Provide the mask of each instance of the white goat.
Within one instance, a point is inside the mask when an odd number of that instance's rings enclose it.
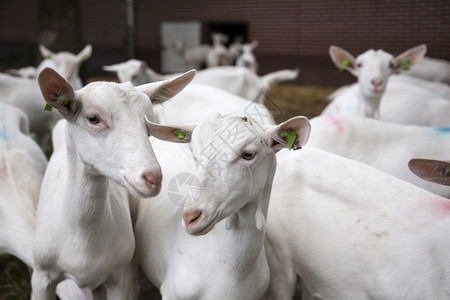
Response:
[[[23,78],[0,73],[0,101],[18,108],[25,112],[28,117],[30,125],[30,129],[36,140],[44,150],[48,149],[47,145],[49,142],[51,129],[61,117],[55,112],[50,112],[44,111],[45,102],[40,91],[36,79]]]
[[[446,161],[433,160],[427,159],[418,159],[416,158],[409,161],[408,166],[411,171],[416,175],[425,180],[429,181],[443,185],[450,186],[450,162]]]
[[[136,197],[154,196],[159,194],[162,175],[148,138],[144,119],[152,117],[152,101],[161,102],[173,96],[192,80],[195,70],[171,80],[134,87],[128,83],[98,82],[92,83],[77,91],[63,78],[51,69],[44,69],[39,76],[39,83],[44,97],[48,104],[57,109],[64,119],[54,130],[55,150],[49,162],[42,185],[37,214],[37,225],[33,248],[35,267],[32,278],[33,295],[36,300],[55,298],[55,284],[67,278],[73,279],[79,286],[94,289],[94,294],[101,293],[105,287],[108,299],[136,299],[134,267],[130,263],[134,252],[135,244],[128,202],[129,192]]]
[[[269,89],[271,84],[275,84],[285,81],[297,79],[298,73],[298,69],[291,70],[289,69],[281,70],[269,73],[263,76],[259,76],[246,68],[231,66],[225,66],[221,67],[209,68],[198,72],[194,82],[216,86],[240,96],[246,99],[260,103],[264,103],[265,99],[265,94]]]
[[[242,53],[238,58],[236,62],[237,67],[238,66],[247,68],[255,73],[257,73],[258,69],[258,64],[255,56],[253,52],[254,50],[258,45],[258,41],[256,40],[255,40],[251,42],[253,43],[247,43],[243,45],[242,46]]]
[[[0,73],[0,101],[12,105],[21,109],[27,114],[30,124],[30,129],[36,140],[46,153],[49,150],[50,138],[52,128],[61,117],[55,112],[50,112],[44,111],[45,102],[43,98],[36,79],[23,78]],[[54,53],[50,51],[42,45],[40,45],[41,54],[46,58],[38,67],[36,71],[39,72],[47,66],[51,66],[53,68],[65,78],[70,81],[73,86],[82,85],[78,77],[78,70],[81,62],[89,58],[91,51],[91,46],[87,45],[78,55],[74,55],[68,52],[62,52]]]
[[[136,203],[137,220],[135,226],[137,260],[148,277],[161,291],[163,299],[260,299],[267,287],[269,280],[269,273],[263,244],[264,240],[265,222],[271,187],[276,165],[275,153],[287,144],[286,138],[279,135],[286,130],[297,136],[291,147],[298,148],[306,142],[310,129],[308,121],[302,117],[293,118],[277,126],[264,127],[249,117],[240,115],[214,116],[195,128],[187,126],[164,126],[148,123],[150,133],[160,139],[177,142],[191,142],[190,148],[152,140],[156,156],[161,163],[162,171],[167,180],[163,182],[161,194],[150,201],[143,199]],[[185,190],[176,191],[183,186],[173,185],[174,180],[188,180]],[[184,202],[171,202],[169,194],[186,197]],[[197,172],[193,175],[194,164],[196,160]]]
[[[36,78],[37,74],[36,67],[30,66],[26,67],[25,67],[17,69],[9,69],[5,71],[5,73],[10,75],[27,78],[32,79]]]
[[[180,74],[173,74],[165,75],[158,73],[149,67],[145,61],[134,59],[127,60],[128,61],[111,65],[106,65],[101,68],[105,71],[117,73],[116,74],[118,78],[121,83],[130,82],[135,86],[143,84],[152,82],[165,80],[174,77]]]
[[[218,113],[225,114],[240,112],[244,113],[255,119],[262,125],[273,125],[275,122],[270,111],[262,104],[246,100],[238,96],[232,94],[224,90],[211,86],[193,83],[188,86],[171,100],[158,105],[154,105],[154,120],[159,123],[163,124],[170,123],[199,123],[205,120],[205,119]]]
[[[264,103],[266,93],[271,85],[285,81],[297,79],[298,73],[298,69],[291,70],[287,69],[269,73],[263,76],[259,76],[252,72],[246,68],[233,66],[219,66],[198,71],[193,81],[195,83],[205,84],[217,87],[249,100],[260,103]],[[149,82],[164,80],[179,74],[162,75],[149,68],[144,61],[134,60],[128,60],[130,61],[102,67],[107,71],[116,72],[120,82],[132,82],[133,86]]]
[[[358,85],[348,89],[338,95],[323,113],[352,113],[357,115],[378,118],[383,120],[407,124],[411,124],[435,126],[443,126],[450,125],[447,117],[450,110],[450,104],[444,99],[424,88],[406,83],[386,87],[390,75],[416,62],[425,54],[426,46],[422,45],[411,49],[395,57],[381,50],[369,50],[355,58],[345,50],[334,46],[330,47],[330,55],[336,65],[348,70],[358,78]],[[383,96],[386,89],[387,93]]]
[[[315,148],[304,147],[302,151],[291,153],[280,152],[277,156],[278,165],[269,207],[265,245],[271,273],[271,282],[265,299],[292,299],[298,278],[302,279],[314,297],[322,299],[446,299],[450,294],[450,261],[448,257],[450,221],[450,200],[434,194],[356,161],[347,159]]]
[[[242,36],[236,36],[234,40],[228,47],[228,51],[229,57],[231,61],[231,64],[234,65],[237,59],[240,55],[242,50],[242,43],[243,39]]]
[[[428,80],[433,81],[437,81],[445,83],[450,85],[450,62],[446,60],[429,57],[425,57],[419,61],[413,66],[409,70],[405,71],[406,74]]]
[[[47,160],[41,149],[29,135],[28,117],[20,110],[10,105],[0,103],[0,254],[10,254],[16,256],[30,268],[34,267],[32,252],[32,247],[36,223],[36,212],[41,184],[47,164]],[[58,296],[62,299],[84,299],[88,296],[87,291],[81,290],[69,280],[57,286]]]
[[[206,64],[207,56],[211,49],[211,45],[203,44],[189,48],[185,45],[187,44],[183,41],[176,41],[174,45],[175,50],[182,56],[185,62],[187,67],[192,67],[199,68]]]
[[[206,57],[206,65],[209,69],[211,67],[222,66],[226,66],[231,64],[231,60],[227,48],[223,45],[228,41],[228,37],[224,34],[220,33],[212,33],[211,38],[213,42],[212,46]]]
[[[42,56],[44,57],[44,61],[38,66],[36,71],[38,75],[43,69],[49,67],[55,69],[56,71],[72,84],[75,89],[79,89],[83,87],[83,85],[79,76],[79,70],[81,63],[89,59],[92,53],[92,46],[89,44],[84,47],[79,53],[75,55],[71,53],[66,51],[62,51],[55,53],[46,48],[43,44],[39,44],[39,49]]]
[[[355,111],[358,115],[375,118],[379,118],[379,110],[380,102],[387,85],[390,76],[396,72],[400,72],[404,68],[411,66],[419,60],[425,55],[427,49],[425,45],[420,45],[406,51],[394,58],[392,55],[382,50],[376,50],[371,49],[367,51],[355,58],[352,54],[341,48],[336,46],[330,46],[329,53],[331,58],[337,67],[350,72],[358,78],[357,101]]]
[[[35,217],[41,183],[47,163],[47,159],[37,144],[28,135],[29,128],[27,116],[21,110],[6,104],[0,103],[0,254],[11,254],[16,256],[30,267],[34,266],[31,251],[35,227]]]
[[[359,117],[339,115],[325,115],[311,119],[312,133],[307,145],[318,148],[368,164],[378,169],[421,187],[439,195],[450,198],[450,188],[423,181],[412,174],[407,167],[409,159],[416,157],[427,157],[437,159],[444,159],[450,152],[450,128],[436,128],[390,123]]]

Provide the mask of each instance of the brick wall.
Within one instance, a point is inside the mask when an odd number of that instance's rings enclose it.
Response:
[[[144,59],[158,71],[160,67],[160,23],[166,21],[201,21],[206,25],[211,22],[217,23],[246,22],[248,30],[247,35],[250,40],[259,39],[259,45],[255,52],[260,64],[260,74],[288,67],[297,67],[301,69],[299,83],[328,85],[334,86],[353,81],[351,75],[338,72],[333,66],[328,56],[328,47],[333,44],[343,47],[356,55],[370,48],[381,48],[396,55],[408,48],[424,42],[429,46],[429,55],[450,60],[450,1],[446,0],[407,1],[403,0],[338,1],[332,0],[309,1],[303,0],[230,0],[224,1],[202,0],[191,1],[179,0],[152,1],[144,0],[135,0],[135,53],[137,58]],[[89,74],[97,72],[102,64],[114,63],[126,59],[125,0],[80,0],[82,31],[85,42],[93,44],[95,53],[88,63]],[[1,1],[0,8],[0,54],[6,45],[21,43],[36,43],[36,4],[30,5],[32,0]]]

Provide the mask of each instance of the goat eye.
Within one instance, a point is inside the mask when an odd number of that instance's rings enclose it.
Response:
[[[96,114],[92,115],[87,116],[87,119],[89,123],[93,124],[97,124],[101,122],[101,118]]]
[[[241,158],[245,160],[249,160],[253,159],[256,154],[255,152],[244,151],[241,155]]]
[[[362,67],[362,63],[358,63],[356,64],[357,68],[361,68]]]
[[[394,63],[392,62],[389,63],[389,68],[394,69]]]

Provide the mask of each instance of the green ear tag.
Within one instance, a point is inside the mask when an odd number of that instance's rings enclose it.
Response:
[[[59,99],[60,103],[63,105],[67,105],[69,102],[69,100],[67,99]]]
[[[51,106],[47,103],[46,103],[44,107],[44,110],[49,111],[51,111],[53,107]]]
[[[290,130],[284,130],[280,132],[280,137],[286,137],[287,139],[287,145],[289,150],[291,150],[294,144],[296,137],[296,135],[294,131]],[[295,148],[294,150],[296,150]]]
[[[90,56],[89,55],[85,55],[81,58],[85,61],[88,60]]]
[[[44,58],[47,59],[51,59],[51,57],[52,56],[48,55]]]
[[[350,65],[350,62],[346,59],[344,59],[343,61],[342,59],[341,66],[336,66],[339,71],[344,71],[345,68]]]
[[[445,175],[446,177],[450,177],[450,168],[446,168],[445,171]]]
[[[173,131],[173,133],[179,140],[183,140],[184,139],[186,134],[182,130],[178,129],[177,129]]]
[[[408,58],[404,60],[400,63],[400,68],[403,70],[409,70],[411,65],[411,62]]]
[[[156,102],[160,103],[164,102],[167,98],[168,90],[167,88],[163,87],[153,94],[153,98]]]

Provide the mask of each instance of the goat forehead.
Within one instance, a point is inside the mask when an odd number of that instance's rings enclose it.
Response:
[[[251,118],[238,115],[233,115],[231,116],[218,116],[209,119],[195,129],[192,138],[192,147],[194,151],[194,155],[198,156],[213,149],[219,154],[227,155],[236,154],[244,147],[251,143],[260,143],[263,132],[261,127],[253,120]]]
[[[384,62],[389,61],[394,58],[393,57],[392,55],[382,50],[381,49],[377,50],[370,49],[362,54],[358,57],[361,61],[362,60],[369,62]]]
[[[109,107],[113,110],[122,110],[128,108],[144,114],[151,111],[151,101],[147,96],[136,89],[129,83],[122,84],[103,82],[96,82],[89,84],[79,91],[84,101],[97,104],[99,106]]]
[[[61,52],[55,55],[57,56],[53,57],[57,60],[64,61],[75,61],[75,57],[72,53],[66,52]]]

